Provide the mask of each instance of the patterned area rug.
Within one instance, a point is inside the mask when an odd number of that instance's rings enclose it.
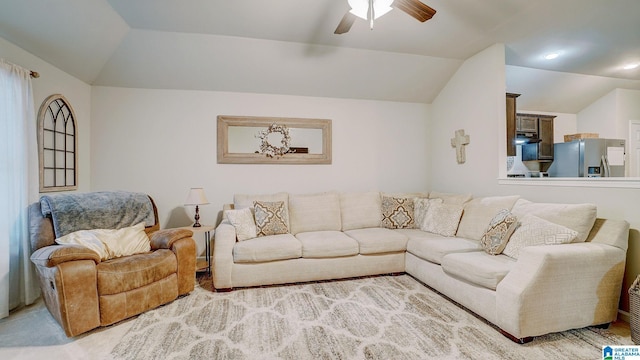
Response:
[[[505,338],[492,326],[407,275],[400,275],[272,287],[241,289],[226,293],[214,293],[198,287],[189,295],[157,309],[144,313],[137,318],[129,331],[111,353],[112,359],[432,359],[600,359],[602,345],[617,345],[630,344],[629,340],[602,329],[587,328],[542,336],[525,345],[518,345]]]

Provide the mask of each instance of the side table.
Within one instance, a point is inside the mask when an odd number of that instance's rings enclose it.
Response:
[[[215,233],[215,226],[203,225],[199,227],[187,226],[179,228],[190,230],[195,234],[203,233],[205,240],[205,257],[207,264],[206,271],[207,275],[211,276],[211,232]],[[196,271],[202,271],[202,268],[197,268]]]

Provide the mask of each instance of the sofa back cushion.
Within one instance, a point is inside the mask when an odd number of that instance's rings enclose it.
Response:
[[[343,231],[358,229],[377,227],[381,227],[381,194],[378,192],[358,192],[354,193],[342,193],[339,195],[340,203],[340,208],[342,227]]]
[[[327,192],[323,193],[302,195],[289,195],[289,208],[290,230],[293,235],[303,232],[318,231],[332,231],[330,230],[340,231],[342,227],[341,218],[340,199],[338,193],[334,192]]]
[[[513,196],[499,196],[475,198],[469,201],[464,204],[464,209],[456,235],[457,236],[475,240],[480,240],[493,218],[500,210],[504,209],[511,210],[514,205],[520,196],[515,195]]]
[[[472,194],[464,194],[448,193],[433,191],[429,193],[429,199],[438,199],[436,198],[442,199],[445,204],[449,204],[460,205],[464,204],[472,199]]]
[[[596,205],[587,203],[583,204],[568,204],[546,203],[536,203],[523,199],[519,199],[513,207],[512,214],[520,219],[527,214],[531,214],[556,224],[561,225],[578,232],[578,234],[574,242],[584,242],[587,238],[595,222],[597,214],[597,210]]]

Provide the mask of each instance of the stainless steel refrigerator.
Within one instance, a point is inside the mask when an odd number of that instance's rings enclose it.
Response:
[[[574,141],[554,144],[554,159],[548,171],[550,177],[625,177],[625,139],[611,139],[589,138]]]

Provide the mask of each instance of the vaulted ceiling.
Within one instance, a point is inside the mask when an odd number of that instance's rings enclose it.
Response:
[[[0,15],[0,36],[89,84],[109,86],[251,92],[431,103],[444,85],[464,60],[495,43],[506,45],[507,91],[524,93],[518,104],[547,107],[543,110],[574,113],[614,88],[640,89],[640,67],[623,71],[622,65],[640,61],[640,0],[421,0],[438,11],[432,20],[422,23],[396,9],[376,20],[372,31],[365,20],[358,20],[347,34],[335,35],[333,31],[349,7],[345,0],[3,0]],[[543,56],[550,52],[559,52],[558,58],[546,61]]]

